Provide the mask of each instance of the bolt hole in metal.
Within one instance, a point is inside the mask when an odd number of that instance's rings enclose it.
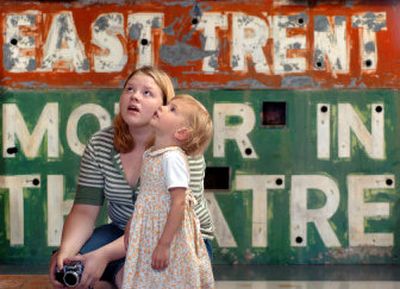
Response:
[[[321,106],[321,112],[326,113],[328,111],[328,107],[324,105],[325,106]]]
[[[299,236],[295,238],[296,243],[300,244],[301,243],[303,242],[303,238]]]
[[[7,148],[7,153],[10,154],[14,154],[18,153],[18,148],[16,147],[9,147],[11,148]]]

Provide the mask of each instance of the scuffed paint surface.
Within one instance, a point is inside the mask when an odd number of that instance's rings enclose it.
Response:
[[[399,232],[396,225],[399,219],[397,186],[399,155],[390,153],[399,149],[396,117],[399,104],[399,92],[386,90],[329,90],[313,91],[260,89],[254,90],[219,90],[207,89],[203,91],[186,91],[199,99],[212,114],[215,132],[213,142],[205,154],[209,168],[228,167],[230,171],[227,190],[207,190],[206,195],[216,225],[215,262],[223,264],[289,264],[308,263],[313,264],[396,263],[400,261],[393,252],[399,245]],[[120,91],[115,89],[101,90],[37,89],[33,90],[6,90],[2,92],[2,162],[0,178],[0,207],[4,208],[0,217],[0,261],[36,258],[46,262],[52,248],[59,243],[64,216],[71,207],[76,185],[80,158],[85,144],[92,133],[109,125],[115,115]],[[263,125],[263,102],[285,102],[287,109],[286,125],[277,126]],[[29,251],[33,246],[39,250],[34,256]],[[291,87],[295,88],[296,79],[292,79]],[[30,217],[35,214],[35,226]]]
[[[41,6],[24,3],[13,6],[11,1],[5,1],[2,7],[2,59],[1,76],[3,85],[15,88],[24,87],[29,83],[38,86],[58,87],[63,86],[84,88],[93,87],[118,87],[132,69],[139,66],[156,64],[166,70],[177,82],[177,86],[184,89],[209,87],[234,89],[237,83],[251,89],[260,87],[285,88],[291,87],[313,89],[339,87],[352,89],[354,78],[366,88],[398,86],[400,77],[400,65],[389,56],[400,54],[398,43],[399,31],[398,18],[399,4],[387,3],[378,7],[358,1],[330,4],[317,3],[312,6],[296,1],[254,1],[248,6],[245,1],[211,2],[157,2],[141,1],[133,3],[124,1],[79,1],[72,3],[41,3]],[[298,81],[293,85],[287,82],[293,77],[311,81]],[[66,72],[72,74],[67,78],[63,77]]]
[[[215,54],[215,52],[206,52],[203,50],[189,45],[184,43],[177,43],[174,45],[168,46],[164,45],[160,50],[160,58],[165,62],[173,66],[184,66],[190,64],[191,61],[195,61],[203,58],[207,56]]]
[[[54,2],[27,2],[3,1],[0,14],[1,43],[0,94],[1,99],[0,226],[0,262],[47,262],[52,248],[59,246],[64,218],[71,208],[76,188],[80,156],[89,137],[96,131],[111,124],[118,109],[118,97],[126,76],[136,67],[149,64],[157,65],[169,73],[178,92],[191,93],[206,106],[213,118],[215,134],[205,155],[208,167],[228,170],[226,189],[210,188],[205,193],[215,224],[215,264],[400,264],[397,252],[400,244],[398,179],[399,175],[399,101],[400,65],[393,55],[399,55],[399,4],[391,2],[377,6],[363,1],[318,1],[310,6],[307,1],[276,0],[271,1],[163,1],[81,0]]]

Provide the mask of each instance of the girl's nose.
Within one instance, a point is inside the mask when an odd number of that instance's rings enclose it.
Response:
[[[131,99],[138,100],[140,99],[140,93],[137,91],[132,91],[131,96],[130,94]]]

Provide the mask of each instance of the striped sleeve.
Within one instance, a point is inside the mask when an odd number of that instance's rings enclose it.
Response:
[[[197,202],[194,208],[196,216],[198,217],[200,224],[200,228],[203,238],[210,239],[214,239],[214,227],[207,201],[204,195],[204,185],[205,167],[206,167],[203,155],[195,157],[189,157],[188,160],[190,172],[190,187],[195,198]]]
[[[104,177],[101,171],[101,169],[96,159],[95,152],[93,145],[90,141],[86,147],[81,159],[80,170],[77,189],[74,202],[77,204],[86,204],[97,205],[101,206],[104,201],[103,186],[104,188]]]

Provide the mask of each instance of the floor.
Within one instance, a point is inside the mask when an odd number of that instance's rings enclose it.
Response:
[[[269,265],[249,266],[239,265],[235,266],[225,265],[215,265],[214,269],[216,281],[216,289],[396,289],[400,289],[400,266],[390,265],[295,265],[281,266]],[[44,266],[10,266],[0,265],[0,289],[53,289],[48,282],[46,273],[48,269]]]

